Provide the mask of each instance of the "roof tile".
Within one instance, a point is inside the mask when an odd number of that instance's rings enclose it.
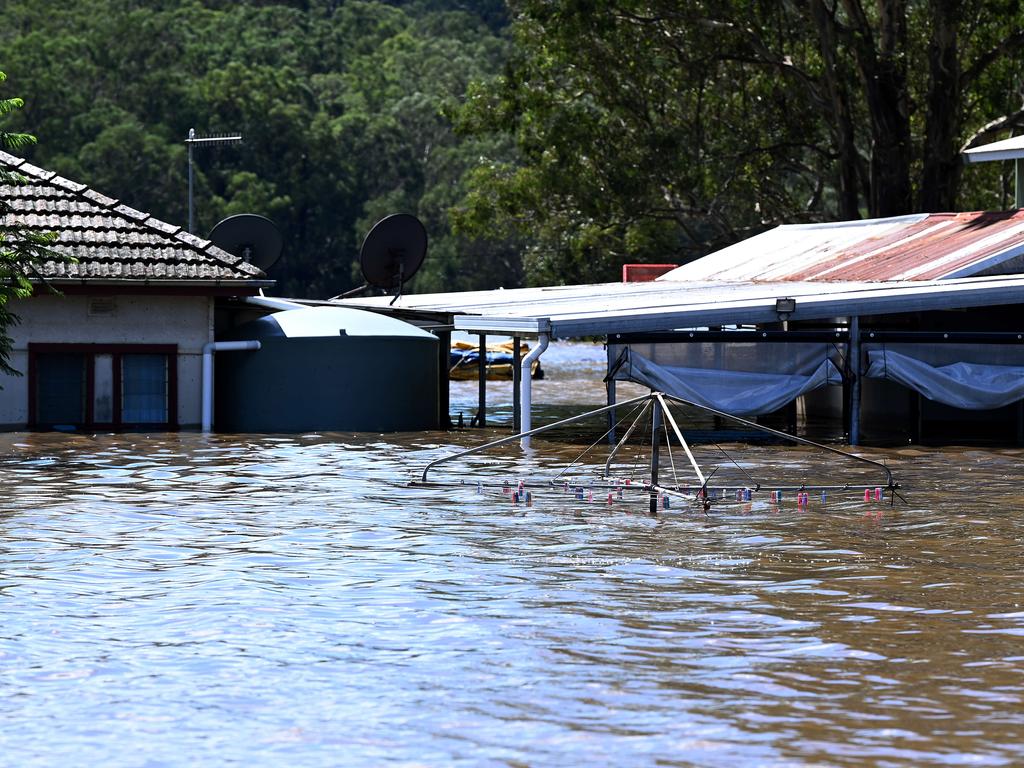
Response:
[[[110,208],[118,204],[118,200],[107,196],[91,189],[86,189],[82,191],[82,197],[91,202],[102,207]]]
[[[184,231],[179,226],[165,222],[78,183],[31,164],[13,155],[0,151],[0,165],[19,172],[29,180],[23,185],[0,185],[0,196],[11,205],[9,221],[42,232],[58,232],[58,239],[52,249],[77,259],[77,263],[47,261],[39,266],[40,273],[47,279],[126,279],[159,282],[201,279],[222,284],[267,279],[262,271],[213,245],[208,241]]]
[[[119,204],[113,208],[114,211],[130,219],[142,221],[148,218],[149,214],[135,209],[123,204]]]
[[[16,169],[21,173],[39,180],[47,180],[57,175],[55,171],[48,171],[44,169],[27,162],[24,162]]]
[[[75,182],[58,175],[56,175],[49,179],[49,183],[60,188],[67,190],[74,193],[79,193],[87,189],[87,185]]]

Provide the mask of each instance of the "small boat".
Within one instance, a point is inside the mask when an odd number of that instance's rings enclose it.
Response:
[[[451,346],[449,362],[449,378],[455,380],[477,380],[479,373],[479,345],[464,341],[455,341]],[[505,342],[485,345],[486,379],[491,380],[509,380],[513,379],[514,341],[510,340]],[[533,362],[531,368],[532,378],[537,379],[543,378],[543,371],[538,360]],[[529,346],[521,342],[520,347],[521,358],[525,358],[529,351]]]

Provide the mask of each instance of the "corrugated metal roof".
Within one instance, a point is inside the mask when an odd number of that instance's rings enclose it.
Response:
[[[839,223],[780,226],[673,270],[657,280],[662,281],[732,280],[737,281],[869,281],[928,280],[1019,272],[1024,260],[1024,209],[1004,212],[938,213]]]
[[[141,281],[152,283],[198,282],[239,283],[254,286],[271,285],[261,270],[181,228],[124,205],[79,183],[71,181],[5,152],[0,152],[0,163],[25,177],[28,183],[21,185],[0,185],[0,195],[11,207],[9,222],[42,232],[56,232],[59,238],[52,250],[75,258],[77,262],[46,261],[39,271],[43,277],[56,283],[85,280],[106,282]]]
[[[459,330],[509,335],[547,332],[560,339],[719,325],[767,323],[780,320],[774,306],[777,298],[795,298],[796,308],[790,320],[818,320],[857,315],[863,316],[1024,303],[1024,275],[935,281],[863,282],[729,282],[725,281],[622,283],[402,296],[389,308],[390,297],[349,299],[333,302],[344,306],[363,307],[384,311],[394,310],[450,313],[454,317],[454,327]]]

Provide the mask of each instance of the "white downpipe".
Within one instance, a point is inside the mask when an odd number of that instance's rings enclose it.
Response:
[[[548,347],[550,335],[546,333],[541,333],[538,338],[538,345],[531,350],[521,361],[521,372],[520,391],[521,395],[520,432],[524,433],[531,431],[532,381],[532,365],[543,353]],[[521,438],[521,447],[530,448],[530,436]]]
[[[210,342],[204,345],[202,363],[202,430],[205,434],[212,430],[213,409],[213,353],[217,352],[258,350],[262,347],[259,341],[251,340],[249,341],[232,341]]]

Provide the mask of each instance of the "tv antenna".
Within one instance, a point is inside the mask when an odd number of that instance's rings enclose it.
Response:
[[[333,298],[346,298],[357,294],[372,286],[396,293],[390,304],[394,304],[401,294],[404,283],[411,279],[422,264],[427,251],[427,233],[421,221],[411,214],[398,213],[387,216],[376,223],[365,237],[360,250],[360,265],[365,281],[364,285]]]
[[[255,214],[237,214],[221,220],[210,232],[209,238],[216,246],[253,265],[265,272],[279,260],[282,251],[283,239],[277,226],[268,218]]]
[[[193,158],[193,148],[224,144],[236,144],[242,142],[242,134],[215,134],[203,137],[197,136],[194,128],[190,128],[188,136],[185,141],[187,145],[188,167],[188,233],[194,233]]]

